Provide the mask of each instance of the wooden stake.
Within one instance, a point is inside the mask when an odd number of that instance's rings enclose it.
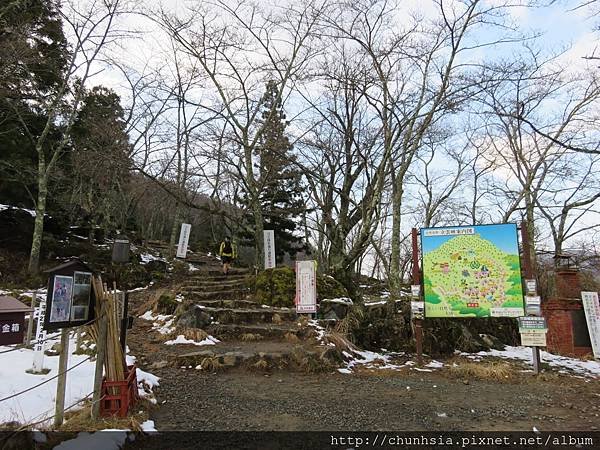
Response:
[[[94,382],[94,389],[91,416],[93,420],[99,419],[100,409],[101,387],[103,375],[103,370],[106,352],[107,322],[107,318],[105,312],[105,308],[101,307],[98,333],[96,341],[96,353],[97,351]]]
[[[59,359],[59,365],[58,370],[60,374],[58,378],[55,410],[54,423],[54,427],[57,428],[63,423],[64,417],[64,408],[66,384],[66,374],[68,362],[69,346],[69,330],[64,327],[61,331],[61,339],[60,343],[61,347],[61,351]]]
[[[26,339],[26,346],[29,346],[31,344],[31,340],[33,328],[34,317],[35,307],[37,298],[37,294],[35,291],[32,296],[31,306],[31,310],[28,322],[27,332]]]

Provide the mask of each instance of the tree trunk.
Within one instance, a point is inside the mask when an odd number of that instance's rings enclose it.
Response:
[[[174,219],[173,224],[171,230],[169,244],[169,251],[168,253],[171,258],[175,257],[176,253],[175,247],[177,243],[177,232],[179,228],[181,220],[181,209],[178,203],[176,202],[175,206]]]
[[[47,191],[48,180],[46,173],[45,160],[43,156],[43,152],[39,152],[40,155],[38,165],[38,191],[36,207],[35,211],[36,213],[34,229],[28,268],[28,272],[34,274],[38,273],[44,226],[44,217],[46,209]]]
[[[256,252],[255,257],[255,264],[257,268],[261,269],[263,264],[263,238],[264,240],[263,231],[264,230],[263,223],[263,217],[261,209],[260,204],[256,198],[252,205],[252,209],[255,225],[255,248]]]
[[[401,238],[400,240],[401,217],[401,208],[403,191],[394,181],[392,200],[392,231],[391,246],[390,267],[389,271],[390,275],[389,284],[390,291],[393,296],[399,296],[400,292],[401,279],[400,268]]]

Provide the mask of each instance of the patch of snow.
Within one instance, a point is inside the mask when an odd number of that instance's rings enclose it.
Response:
[[[350,374],[353,372],[349,369],[345,368],[342,368],[338,369],[338,372],[345,374]]]
[[[166,340],[165,345],[187,344],[191,344],[199,346],[208,345],[214,345],[220,342],[219,340],[211,336],[209,336],[203,340],[199,342],[190,339],[186,339],[184,335],[178,335],[176,339],[167,341]]]
[[[165,335],[171,334],[175,330],[174,321],[175,319],[173,315],[155,314],[150,310],[145,313],[139,317],[145,320],[153,322],[152,327],[153,330]]]
[[[57,375],[59,356],[44,356],[44,367],[50,369],[50,373],[43,375],[34,375],[25,372],[32,367],[34,350],[24,348],[18,350],[0,354],[0,398],[6,397],[34,386]],[[53,379],[47,383],[23,394],[3,402],[0,408],[0,422],[17,421],[24,424],[41,420],[52,417],[54,414],[57,379]],[[95,361],[86,361],[68,372],[65,400],[65,406],[69,406],[86,397],[93,389],[93,383],[95,368]],[[76,345],[75,339],[70,339],[70,353],[68,367],[72,367],[88,358],[88,355],[73,355]],[[0,346],[0,352],[11,348],[4,346]],[[46,343],[47,348],[52,345],[52,341]]]
[[[325,329],[319,324],[317,320],[312,319],[308,321],[308,325],[314,328],[317,332],[317,341],[321,343],[325,334]]]
[[[0,211],[2,211],[10,209],[20,210],[29,213],[32,217],[36,217],[36,213],[35,210],[32,210],[24,208],[13,206],[12,205],[0,204]]]
[[[600,378],[600,362],[591,360],[582,360],[553,354],[542,350],[540,351],[541,361],[555,368],[569,371],[569,372],[587,377]],[[491,350],[487,352],[483,351],[475,354],[461,353],[461,355],[473,360],[478,361],[485,357],[496,357],[527,362],[533,365],[532,358],[532,351],[530,347],[518,347],[506,346],[504,350]]]
[[[386,304],[388,302],[384,300],[384,301],[366,302],[363,304],[366,306],[370,306]]]
[[[157,432],[156,427],[155,429],[155,424],[153,420],[145,420],[141,425],[142,430],[145,432]]]
[[[428,364],[424,366],[427,367],[435,369],[439,369],[444,367],[444,364],[441,362],[434,360],[428,363]]]
[[[190,263],[188,263],[188,268],[189,272],[193,272],[200,271],[200,269],[192,264]]]
[[[156,256],[146,252],[147,253],[141,253],[140,255],[141,263],[143,264],[147,264],[152,261],[156,261],[154,260],[160,261],[167,262],[164,258]]]
[[[321,300],[321,302],[338,303],[340,304],[353,305],[353,301],[349,298],[345,297],[339,297],[341,298],[325,299]]]
[[[436,413],[437,417],[443,418],[447,417],[447,413],[443,413],[443,412],[441,413]]]

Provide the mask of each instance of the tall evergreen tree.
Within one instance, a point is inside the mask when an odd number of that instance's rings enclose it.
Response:
[[[119,96],[109,89],[102,87],[96,87],[86,92],[71,132],[71,146],[66,173],[69,179],[65,184],[69,186],[70,204],[75,214],[92,226],[89,238],[93,240],[93,225],[101,225],[107,232],[124,226],[127,212],[122,209],[125,184],[128,180],[131,163],[129,157],[129,142],[124,119],[124,112],[121,106]]]
[[[294,235],[297,225],[294,219],[300,216],[304,208],[301,179],[302,175],[294,164],[293,146],[286,135],[286,129],[288,125],[281,101],[278,97],[278,87],[276,82],[272,80],[266,84],[266,91],[262,99],[263,110],[261,123],[263,130],[257,150],[259,161],[258,166],[262,189],[259,198],[264,218],[264,230],[274,230],[277,261],[281,261],[286,251],[293,257],[302,246],[302,240]]]

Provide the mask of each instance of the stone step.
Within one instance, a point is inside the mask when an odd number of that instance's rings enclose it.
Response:
[[[199,281],[187,282],[181,287],[182,290],[193,291],[215,291],[220,290],[243,289],[248,289],[244,281],[244,280],[225,281],[219,282],[209,282],[197,280]]]
[[[218,268],[220,269],[214,268],[216,269],[210,269],[204,272],[204,274],[215,277],[224,278],[234,276],[245,275],[243,276],[248,275],[252,273],[247,269],[230,269],[228,275],[224,275],[222,269]]]
[[[209,300],[213,299],[217,300],[228,299],[236,300],[239,299],[243,299],[249,294],[249,290],[245,289],[231,289],[227,290],[218,290],[214,291],[202,290],[181,290],[182,294],[187,298],[195,300]]]
[[[295,310],[275,308],[246,309],[236,308],[223,308],[201,307],[201,311],[211,316],[213,323],[217,322],[220,324],[245,324],[268,323],[278,323],[286,321],[294,321],[298,318]]]
[[[246,275],[242,274],[230,274],[226,276],[220,272],[216,275],[210,275],[205,271],[200,272],[195,272],[194,274],[187,278],[187,282],[193,283],[198,282],[210,282],[214,283],[225,282],[241,282],[246,280]]]
[[[291,342],[304,336],[305,330],[300,331],[294,323],[288,322],[280,324],[213,324],[208,327],[206,331],[210,334],[222,340],[231,340],[235,339],[250,340],[278,339],[281,340],[287,337]]]
[[[259,303],[250,300],[232,299],[212,299],[210,300],[201,300],[194,302],[198,305],[215,308],[222,308],[256,309],[264,307]]]
[[[239,368],[264,372],[276,370],[286,370],[313,373],[331,371],[342,364],[342,354],[333,347],[304,347],[300,345],[290,345],[277,351],[260,351],[260,349],[246,349],[242,347],[238,350],[222,350],[214,348],[186,353],[179,355],[176,360],[176,364],[180,367],[188,368],[192,367],[199,370],[213,372]]]

